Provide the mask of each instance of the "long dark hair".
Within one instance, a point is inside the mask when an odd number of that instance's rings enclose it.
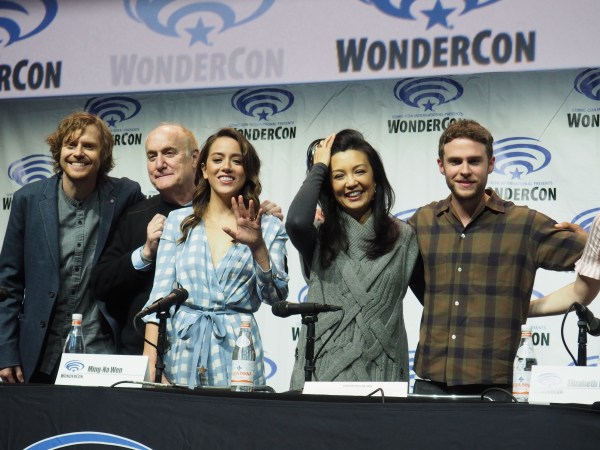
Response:
[[[196,177],[198,181],[192,202],[193,209],[193,213],[184,219],[181,223],[181,228],[182,236],[178,241],[179,244],[186,240],[190,230],[196,226],[204,215],[208,206],[211,195],[211,188],[209,183],[202,175],[202,168],[206,165],[211,147],[218,138],[224,137],[228,137],[238,142],[242,155],[242,163],[246,177],[246,181],[238,195],[242,195],[247,208],[251,199],[257,209],[260,205],[259,196],[262,190],[261,184],[259,179],[260,167],[261,164],[260,159],[255,149],[242,133],[232,128],[222,128],[207,139],[200,152],[199,160]]]
[[[331,155],[348,150],[354,150],[362,152],[366,155],[373,171],[373,175],[376,188],[371,207],[375,236],[365,242],[365,249],[369,259],[374,259],[392,250],[398,238],[400,230],[395,221],[390,215],[390,211],[394,203],[395,195],[385,173],[384,166],[378,153],[364,138],[360,132],[350,129],[346,129],[337,133],[332,146]],[[331,180],[331,165],[328,170],[328,179],[323,185],[319,199],[326,220],[319,228],[320,252],[319,256],[321,265],[325,268],[329,267],[340,251],[347,251],[349,244],[347,233],[341,218],[342,209],[334,196]]]

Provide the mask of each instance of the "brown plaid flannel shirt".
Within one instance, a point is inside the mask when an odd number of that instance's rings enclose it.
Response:
[[[512,367],[520,336],[520,325],[526,321],[536,270],[540,268],[562,271],[572,270],[585,245],[585,238],[571,231],[554,229],[555,221],[536,211],[503,200],[493,191],[485,190],[491,196],[465,228],[453,212],[449,197],[439,202],[434,202],[417,210],[409,222],[416,231],[422,262],[416,269],[411,286],[424,305],[419,342],[415,357],[415,371],[420,377],[446,383],[450,386],[472,384],[509,384],[512,379]]]

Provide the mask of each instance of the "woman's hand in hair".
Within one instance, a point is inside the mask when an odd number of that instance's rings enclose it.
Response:
[[[313,164],[322,163],[329,167],[331,156],[331,149],[335,138],[335,134],[332,134],[317,144],[313,158]]]

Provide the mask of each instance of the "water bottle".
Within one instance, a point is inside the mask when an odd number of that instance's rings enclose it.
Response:
[[[522,330],[520,343],[515,357],[513,369],[513,396],[520,402],[527,402],[529,394],[531,374],[531,366],[537,365],[537,361],[534,350],[532,338],[532,330],[531,325],[522,325],[521,330]]]
[[[76,313],[72,315],[72,325],[66,340],[63,352],[66,353],[77,353],[81,354],[85,353],[84,340],[82,330],[82,314]]]
[[[231,390],[239,392],[252,392],[254,384],[255,362],[256,357],[251,330],[251,318],[246,316],[242,318],[240,331],[236,341],[232,357],[231,384]]]

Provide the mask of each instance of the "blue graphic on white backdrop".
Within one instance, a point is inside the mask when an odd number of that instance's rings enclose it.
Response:
[[[0,1],[0,45],[7,47],[12,44],[19,41],[24,40],[39,33],[49,26],[56,16],[58,9],[57,0],[33,0],[24,5],[22,1]],[[9,39],[4,39],[6,34]]]
[[[426,1],[422,0],[360,0],[364,3],[375,6],[378,10],[389,16],[406,20],[421,20],[426,19],[427,23],[426,30],[438,25],[447,29],[453,29],[453,25],[449,23],[449,19],[467,14],[475,10],[497,3],[502,0],[437,0],[432,4],[431,0]]]
[[[265,379],[267,380],[271,378],[276,374],[277,370],[277,366],[275,362],[271,359],[265,356],[264,358],[265,370]]]
[[[308,285],[305,285],[299,292],[297,298],[298,303],[306,303],[308,300],[307,296],[308,292]]]
[[[596,101],[600,101],[600,68],[592,68],[583,71],[575,78],[574,85],[575,90],[588,98]]]
[[[441,77],[429,77],[427,78],[409,78],[398,82],[394,87],[394,96],[400,101],[414,108],[422,108],[426,111],[433,111],[434,107],[457,100],[463,95],[464,89],[461,84],[449,78]]]
[[[70,360],[66,362],[64,366],[68,371],[73,372],[77,372],[82,370],[86,367],[85,366],[83,362],[78,360]]]
[[[416,212],[417,208],[412,208],[414,209],[405,210],[394,214],[394,217],[404,221],[408,221],[414,214]]]
[[[523,137],[512,137],[493,142],[495,161],[494,172],[503,175],[509,176],[513,179],[522,179],[522,177],[541,170],[547,166],[551,160],[551,153],[539,144],[539,140],[533,138]]]
[[[10,164],[8,168],[8,177],[21,186],[23,186],[32,182],[49,178],[53,173],[53,165],[54,161],[49,155],[39,154],[33,154],[24,157]]]
[[[276,0],[246,0],[242,2],[210,1],[151,0],[124,0],[124,4],[127,14],[136,21],[144,23],[150,30],[163,35],[176,38],[189,38],[190,47],[200,41],[206,45],[212,45],[211,39],[215,34],[224,32],[231,28],[251,22],[266,13]]]
[[[99,117],[107,123],[109,127],[114,127],[118,124],[134,117],[141,111],[141,105],[139,101],[131,97],[125,96],[111,96],[109,97],[93,97],[88,100],[84,106],[84,110]]]
[[[294,104],[294,97],[292,93],[284,89],[278,88],[260,88],[256,89],[243,89],[239,90],[232,96],[231,103],[234,109],[247,116],[258,118],[258,120],[268,120],[271,116],[279,114],[289,109]]]
[[[25,448],[24,450],[52,450],[75,445],[83,445],[106,446],[112,448],[116,447],[137,450],[153,450],[148,447],[140,443],[124,437],[113,434],[89,431],[90,432],[80,432],[70,433],[53,436],[37,442]]]
[[[580,226],[585,230],[589,232],[589,230],[594,219],[600,212],[600,207],[595,207],[597,208],[592,208],[582,212],[575,216],[571,221],[571,222],[576,224]]]

